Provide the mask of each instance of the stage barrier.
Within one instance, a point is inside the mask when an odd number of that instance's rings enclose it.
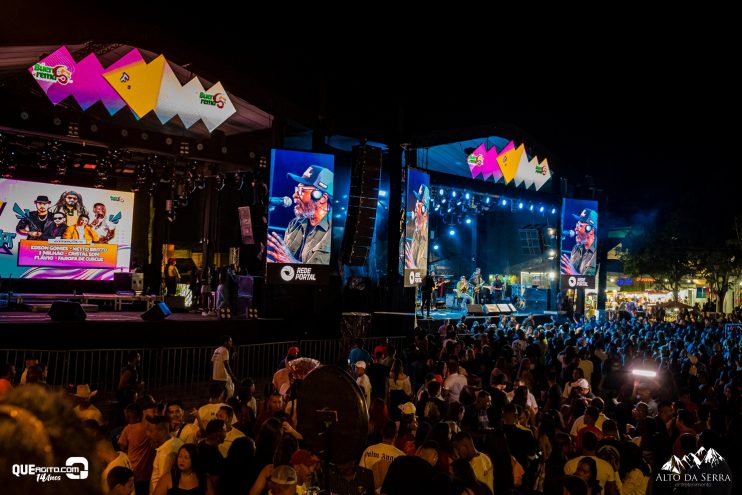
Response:
[[[51,389],[60,390],[70,385],[90,384],[92,389],[98,390],[97,401],[114,400],[121,370],[126,363],[128,353],[132,350],[138,351],[142,358],[141,370],[146,392],[160,399],[202,395],[206,392],[211,381],[211,359],[215,346],[204,347],[188,347],[124,349],[68,350],[0,349],[0,362],[15,364],[19,381],[28,359],[34,358],[46,368],[46,382]],[[342,347],[340,340],[303,340],[238,346],[232,354],[231,367],[239,379],[250,377],[257,381],[270,380],[290,346],[299,346],[302,357],[311,357],[325,364],[337,364],[346,360],[349,350]],[[376,346],[387,342],[401,352],[407,341],[407,337],[364,338],[364,346],[371,354]]]

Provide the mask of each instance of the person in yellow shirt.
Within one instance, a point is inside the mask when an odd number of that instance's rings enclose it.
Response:
[[[63,239],[84,239],[90,242],[98,242],[99,238],[98,234],[92,228],[89,224],[89,219],[87,215],[83,214],[78,217],[77,225],[68,227],[63,236]]]

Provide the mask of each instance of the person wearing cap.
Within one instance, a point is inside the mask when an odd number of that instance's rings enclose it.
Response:
[[[296,471],[290,466],[286,465],[282,465],[274,468],[271,474],[269,484],[270,493],[274,495],[293,495],[297,493],[297,489],[298,477]]]
[[[584,209],[579,216],[573,215],[576,220],[575,231],[575,244],[569,256],[566,254],[562,254],[561,261],[562,274],[575,275],[581,275],[594,276],[596,273],[596,232],[598,220],[597,212],[590,209]]]
[[[26,211],[23,215],[17,215],[20,219],[16,227],[16,232],[21,235],[25,236],[29,239],[38,239],[42,237],[47,225],[51,223],[48,208],[51,203],[46,195],[39,195],[34,202],[37,211],[31,212]]]
[[[282,238],[275,232],[269,232],[267,239],[267,252],[269,261],[279,263],[330,264],[332,223],[331,206],[334,178],[333,172],[326,168],[311,164],[301,176],[289,173],[286,177],[298,183],[294,190],[293,196],[295,218],[290,221]]]
[[[102,414],[100,410],[92,404],[91,399],[97,394],[97,390],[91,390],[89,384],[84,384],[76,386],[76,394],[72,394],[75,398],[76,405],[73,410],[80,419],[81,421],[90,420],[96,421],[99,425],[103,425],[104,423]]]
[[[308,487],[313,485],[313,475],[317,468],[319,462],[319,458],[306,449],[298,449],[291,457],[290,464],[295,470],[297,477],[297,487],[301,487],[301,492],[306,493]]]
[[[50,213],[63,213],[66,217],[66,225],[69,227],[75,227],[78,223],[78,217],[81,215],[88,215],[88,212],[83,203],[83,199],[81,195],[75,191],[71,190],[62,193],[59,199],[52,209]]]
[[[418,190],[413,192],[416,199],[415,208],[412,213],[414,220],[414,230],[411,242],[405,242],[405,268],[412,269],[425,269],[427,266],[428,242],[428,210],[430,198],[430,192],[427,185],[421,184]]]
[[[288,349],[286,357],[279,362],[278,369],[284,369],[289,362],[294,359],[298,358],[300,355],[300,348],[296,346],[292,346]]]

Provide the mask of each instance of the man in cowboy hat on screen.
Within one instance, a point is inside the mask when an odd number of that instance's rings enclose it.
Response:
[[[76,405],[73,410],[79,418],[83,421],[91,419],[96,421],[100,426],[104,424],[102,412],[91,403],[92,398],[97,394],[97,390],[91,391],[90,384],[83,384],[76,387],[76,393],[72,394],[75,399]]]

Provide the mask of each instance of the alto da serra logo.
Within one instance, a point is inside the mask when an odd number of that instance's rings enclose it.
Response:
[[[656,482],[675,482],[676,487],[681,486],[710,487],[713,483],[726,482],[731,483],[731,472],[724,458],[712,448],[707,450],[702,446],[697,452],[686,454],[682,459],[674,455],[661,467],[661,471],[656,475]]]
[[[205,92],[199,92],[200,104],[215,106],[220,109],[224,108],[226,100],[225,96],[223,94],[219,93],[212,95]]]

